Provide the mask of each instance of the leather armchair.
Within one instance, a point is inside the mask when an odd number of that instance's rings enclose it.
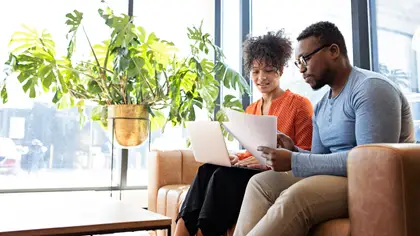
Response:
[[[318,225],[312,229],[310,235],[317,236],[370,236],[376,235],[409,236],[420,235],[420,226],[419,222],[420,216],[420,145],[410,144],[373,144],[356,147],[350,153],[348,159],[349,205],[349,218],[331,220]],[[172,233],[174,232],[175,222],[178,212],[189,186],[201,164],[196,162],[190,150],[176,150],[174,151],[152,151],[149,160],[148,209],[157,213],[171,217],[173,221]],[[163,235],[165,232],[159,230],[158,235]]]

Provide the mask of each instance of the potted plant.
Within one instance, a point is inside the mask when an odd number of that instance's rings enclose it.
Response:
[[[223,104],[216,104],[219,93],[219,85],[228,88],[238,89],[241,95],[249,92],[249,86],[244,78],[225,64],[222,50],[212,43],[210,34],[203,32],[201,26],[188,28],[187,36],[190,41],[190,52],[188,57],[179,56],[178,50],[173,43],[159,38],[153,33],[148,34],[144,28],[133,23],[133,18],[125,14],[116,15],[109,7],[98,11],[111,33],[101,44],[92,45],[83,26],[83,13],[76,10],[66,15],[66,26],[70,28],[67,35],[68,45],[65,56],[58,57],[52,36],[45,30],[40,33],[27,27],[25,31],[17,32],[13,35],[10,44],[11,52],[6,63],[8,75],[5,80],[16,78],[22,85],[23,90],[33,99],[43,93],[54,93],[52,100],[59,108],[78,107],[83,121],[85,101],[91,101],[97,104],[91,114],[91,118],[101,122],[105,128],[110,117],[115,119],[115,138],[121,146],[137,146],[145,141],[149,128],[149,114],[154,128],[164,127],[168,122],[174,125],[185,125],[185,122],[195,120],[195,109],[205,109],[211,119],[217,106],[242,111],[241,103],[235,96],[225,95]],[[86,40],[89,45],[91,57],[87,58],[76,57],[77,51],[76,43],[80,40]],[[7,102],[7,94],[6,81],[4,81],[0,92],[3,102]],[[215,117],[218,121],[226,118],[221,108]],[[214,55],[214,60],[208,59]]]

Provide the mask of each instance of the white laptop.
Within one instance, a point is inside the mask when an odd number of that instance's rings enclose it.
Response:
[[[208,163],[216,165],[231,167],[232,166],[230,160],[224,137],[221,130],[220,123],[215,121],[194,121],[190,122],[186,122],[187,129],[189,134],[191,144],[195,159],[201,163]]]
[[[193,121],[191,122],[186,122],[192,148],[194,156],[196,161],[202,163],[207,163],[221,166],[242,168],[247,169],[260,170],[241,166],[236,166],[231,164],[230,160],[229,155],[223,134],[219,122],[213,121]]]

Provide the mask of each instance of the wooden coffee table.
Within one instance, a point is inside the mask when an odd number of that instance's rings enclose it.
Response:
[[[111,200],[97,202],[93,201],[81,202],[57,202],[45,205],[34,202],[23,204],[9,204],[1,206],[0,215],[0,236],[11,235],[15,236],[24,235],[86,235],[105,234],[149,230],[166,230],[169,236],[171,233],[171,219],[167,217],[143,209],[139,206],[120,201]]]

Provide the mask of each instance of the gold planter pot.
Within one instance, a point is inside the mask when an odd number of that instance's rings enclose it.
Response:
[[[118,144],[125,147],[129,147],[141,145],[147,138],[149,133],[149,114],[146,108],[142,105],[137,105],[126,104],[122,105],[112,105],[108,106],[108,118],[111,119],[109,125],[112,131],[112,119],[114,119],[114,137]]]

